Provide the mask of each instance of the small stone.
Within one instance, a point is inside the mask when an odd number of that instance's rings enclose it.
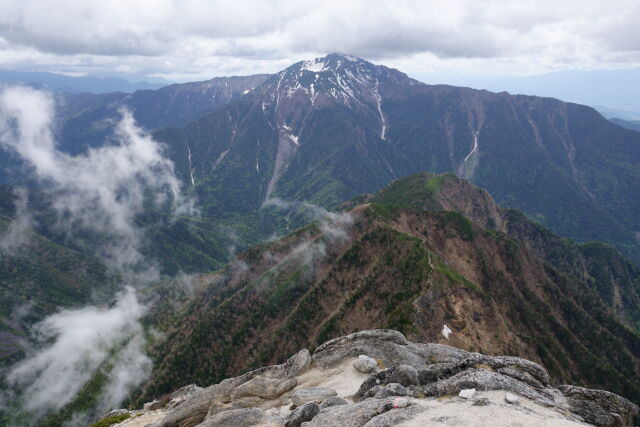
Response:
[[[510,393],[506,393],[505,397],[505,401],[510,404],[518,404],[519,400],[518,396],[515,395]]]
[[[476,391],[475,387],[470,389],[464,389],[459,392],[459,397],[466,399],[471,399],[475,395]]]
[[[376,360],[368,356],[364,355],[359,355],[357,360],[355,360],[353,364],[354,368],[363,373],[373,373],[377,371],[377,365]]]

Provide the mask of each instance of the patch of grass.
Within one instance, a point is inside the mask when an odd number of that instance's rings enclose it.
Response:
[[[116,415],[104,418],[90,425],[89,427],[108,427],[115,424],[120,423],[132,417],[129,413],[125,414]]]
[[[401,209],[397,206],[386,204],[376,203],[372,203],[370,206],[371,211],[377,216],[383,219],[387,220],[391,220],[396,219]]]
[[[452,174],[435,175],[427,173],[419,173],[408,177],[397,180],[383,189],[372,198],[372,202],[397,206],[408,208],[429,209],[429,205],[437,194],[441,191],[448,180],[458,179]]]
[[[439,261],[436,266],[436,271],[437,271],[445,275],[449,281],[451,285],[461,284],[474,291],[482,295],[486,295],[486,293],[476,284],[468,280],[464,276],[443,263]]]

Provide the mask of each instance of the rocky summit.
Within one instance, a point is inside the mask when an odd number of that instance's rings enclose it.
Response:
[[[102,425],[110,425],[110,421],[120,421],[119,426],[187,427],[196,426],[283,426],[287,427],[356,426],[403,426],[446,425],[465,426],[477,425],[560,426],[585,425],[608,426],[631,426],[640,409],[628,400],[610,392],[567,385],[551,385],[549,374],[542,366],[522,358],[507,356],[489,356],[440,344],[409,342],[401,332],[386,330],[366,330],[331,340],[319,346],[313,354],[303,348],[283,364],[264,367],[204,388],[193,385],[184,387],[155,401],[145,404],[143,410],[114,410],[101,419]]]

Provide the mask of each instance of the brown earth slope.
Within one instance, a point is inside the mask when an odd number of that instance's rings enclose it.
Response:
[[[156,362],[152,377],[138,400],[160,395],[187,383],[210,384],[245,370],[280,361],[300,348],[315,346],[331,338],[364,329],[387,328],[400,330],[414,341],[443,343],[482,353],[517,355],[544,364],[557,384],[567,382],[614,391],[638,403],[640,399],[640,297],[640,271],[611,248],[600,244],[579,244],[558,237],[518,213],[499,208],[485,192],[452,175],[419,174],[396,182],[346,213],[337,214],[275,242],[256,247],[244,253],[223,271],[198,277],[198,292],[185,306],[164,318],[165,339],[156,343],[153,352]],[[447,341],[440,332],[446,324],[453,332]]]

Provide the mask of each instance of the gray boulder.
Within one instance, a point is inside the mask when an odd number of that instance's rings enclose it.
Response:
[[[399,384],[406,387],[409,386],[414,386],[418,384],[418,371],[410,365],[400,365],[399,366],[395,366],[377,373],[371,376],[364,381],[355,395],[356,399],[360,399],[367,396],[371,396],[374,394],[369,393],[369,390],[377,386],[382,386],[393,383]]]
[[[388,398],[384,399],[369,399],[356,403],[348,405],[333,406],[322,410],[319,414],[314,417],[312,421],[306,423],[304,427],[333,427],[337,426],[344,427],[361,427],[376,417],[393,409],[393,398]],[[406,409],[395,409],[395,411],[401,411]]]
[[[568,385],[563,385],[558,387],[567,400],[571,411],[584,419],[584,420],[597,426],[625,426],[633,427],[633,417],[639,414],[639,409],[637,405],[622,397],[608,391],[588,389],[580,387]]]
[[[401,385],[406,386],[418,385],[418,374],[417,370],[413,367],[409,365],[399,365],[391,368],[389,376],[387,378],[387,383],[396,383]]]
[[[320,411],[319,407],[315,402],[311,402],[306,404],[295,409],[287,418],[285,422],[285,427],[297,427],[301,426],[303,422],[311,421]]]
[[[394,396],[406,396],[412,393],[405,387],[400,384],[396,383],[390,383],[381,388],[375,392],[374,397],[378,398],[382,398]]]
[[[364,355],[359,355],[357,359],[353,363],[354,368],[363,373],[373,373],[377,371],[377,364],[376,360],[368,356]]]

